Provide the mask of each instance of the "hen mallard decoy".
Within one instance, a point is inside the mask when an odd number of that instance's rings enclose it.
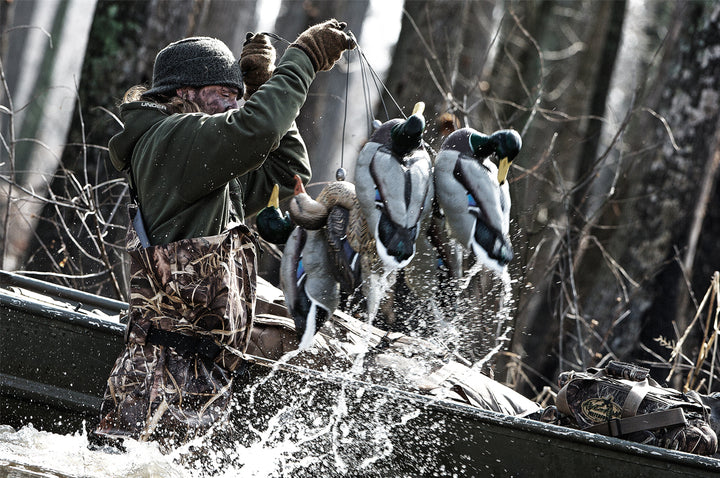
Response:
[[[433,197],[432,164],[430,156],[423,146],[422,140],[425,124],[423,115],[424,103],[417,103],[411,116],[405,120],[393,119],[381,124],[373,133],[360,152],[356,165],[355,182],[358,201],[362,212],[375,239],[377,253],[387,268],[394,269],[405,267],[415,255],[415,246],[421,227],[421,223],[430,211]]]
[[[289,203],[289,209],[290,217],[298,226],[311,230],[316,230],[325,226],[329,211],[326,205],[313,199],[306,191],[300,177],[295,174],[295,185],[294,194]]]
[[[311,346],[314,335],[337,308],[340,296],[339,285],[333,274],[333,267],[328,249],[325,229],[307,230],[297,226],[285,245],[280,267],[280,285],[283,291],[286,305],[294,321],[300,350]]]
[[[366,253],[374,247],[367,231],[367,223],[361,213],[354,184],[341,180],[328,183],[315,199],[309,196],[302,187],[301,181],[297,177],[296,195],[291,199],[290,216],[293,221],[306,230],[325,229],[331,260],[336,266],[334,274],[345,290],[351,293],[359,284],[359,273],[360,263],[357,259],[359,254]]]
[[[471,250],[477,259],[496,271],[502,272],[513,257],[512,247],[509,238],[509,224],[510,198],[508,185],[506,180],[510,165],[521,149],[522,143],[520,135],[515,130],[500,130],[488,136],[470,128],[462,128],[450,134],[443,143],[436,158],[434,174],[437,199],[443,211],[451,234],[466,248]],[[498,166],[493,162],[493,158],[498,160]]]
[[[353,184],[343,181],[329,182],[315,200],[308,195],[297,177],[296,193],[291,201],[290,216],[298,226],[287,242],[281,261],[280,280],[288,308],[295,322],[301,347],[309,345],[315,332],[334,311],[338,305],[341,287],[349,293],[360,285],[360,251],[370,249],[366,236],[367,225],[360,212]]]
[[[256,217],[256,227],[260,236],[267,241],[276,244],[285,244],[287,241],[295,226],[291,219],[288,211],[283,215],[279,208],[279,186],[275,183],[270,198],[266,207],[259,212]]]

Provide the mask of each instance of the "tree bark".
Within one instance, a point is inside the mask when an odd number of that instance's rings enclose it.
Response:
[[[409,115],[417,102],[424,101],[427,124],[424,140],[436,151],[452,127],[471,126],[481,130],[486,129],[474,121],[476,117],[474,106],[482,93],[482,74],[484,69],[489,68],[493,56],[492,39],[497,27],[493,14],[495,8],[493,2],[460,0],[442,1],[434,0],[425,2],[405,1],[400,35],[394,52],[386,86],[391,96],[385,95],[383,99],[384,109],[379,109],[376,116],[382,121]]]
[[[668,124],[660,123],[655,116],[644,115],[632,131],[632,145],[639,150],[644,146],[653,146],[629,166],[627,173],[627,201],[620,210],[622,222],[631,226],[617,231],[609,245],[630,275],[644,279],[641,285],[625,306],[630,312],[629,321],[640,323],[639,341],[631,341],[633,356],[647,358],[636,344],[644,343],[663,357],[667,357],[670,351],[658,345],[657,338],[676,339],[695,313],[689,294],[702,297],[712,276],[709,268],[716,267],[720,254],[716,245],[708,247],[711,238],[703,237],[702,246],[694,247],[705,234],[704,227],[717,228],[707,217],[707,198],[717,194],[717,141],[720,116],[720,77],[716,51],[720,48],[720,6],[714,4],[689,2],[680,4],[672,18],[681,25],[675,30],[681,32],[664,59],[674,66],[672,75],[658,77],[652,89],[662,91],[657,103],[648,105]],[[694,264],[707,264],[706,268],[694,273]],[[620,337],[622,329],[613,335]],[[692,284],[689,291],[686,283]]]
[[[118,1],[103,0],[98,2],[83,65],[74,117],[59,168],[51,185],[51,197],[63,202],[74,201],[91,212],[79,214],[72,209],[49,204],[44,207],[25,266],[26,270],[53,271],[61,276],[53,278],[69,286],[122,299],[125,289],[124,240],[126,220],[125,207],[129,199],[123,183],[107,183],[121,177],[108,160],[105,148],[110,137],[122,129],[114,115],[118,114],[115,107],[129,87],[138,84],[151,85],[153,64],[156,53],[167,44],[190,34],[197,12],[194,0]],[[92,188],[102,184],[111,184],[106,187]]]
[[[591,116],[602,116],[617,45],[624,12],[624,2],[587,2],[543,1],[539,2],[507,2],[497,40],[497,55],[485,80],[481,103],[478,107],[478,123],[491,125],[490,131],[504,127],[513,127],[523,135],[523,148],[517,158],[509,179],[513,206],[511,228],[515,258],[509,267],[511,276],[516,279],[514,291],[516,327],[510,355],[527,362],[540,378],[534,385],[552,384],[557,368],[567,368],[566,361],[582,366],[592,359],[583,347],[590,333],[582,315],[572,266],[576,240],[574,224],[582,194],[575,195],[573,188],[594,158],[583,159],[593,145],[586,145],[592,125]]]
[[[239,59],[246,33],[254,30],[258,22],[257,2],[253,0],[202,0],[198,6],[198,16],[194,26],[190,28],[189,34],[200,36],[212,36],[223,40]]]
[[[686,282],[694,284],[696,296],[704,292],[711,274],[701,277],[691,275],[690,264],[717,264],[718,249],[701,245],[706,236],[697,229],[711,224],[699,205],[716,195],[717,168],[714,158],[718,121],[718,73],[713,51],[717,50],[719,7],[706,3],[682,2],[677,11],[657,10],[658,20],[667,19],[672,40],[656,39],[645,55],[637,58],[639,65],[647,58],[661,60],[658,64],[639,67],[646,80],[645,88],[637,88],[627,124],[611,126],[616,132],[624,128],[614,148],[624,159],[612,166],[619,169],[611,182],[604,178],[593,194],[605,194],[605,200],[595,204],[595,217],[575,216],[575,222],[558,220],[578,213],[589,193],[579,193],[562,211],[550,212],[556,237],[541,236],[545,242],[529,248],[537,258],[543,252],[536,249],[554,240],[554,244],[545,258],[528,266],[535,268],[526,274],[534,288],[525,301],[522,296],[517,329],[528,334],[525,340],[516,334],[515,353],[528,355],[525,361],[550,383],[561,370],[583,368],[614,357],[626,360],[650,359],[657,366],[658,356],[668,358],[670,351],[664,344],[676,339],[681,317],[692,317],[694,310],[682,311],[684,298],[688,297]],[[588,172],[587,165],[573,175],[563,175],[566,192],[578,185]],[[578,249],[573,237],[580,230],[587,241],[585,256],[571,257]],[[551,205],[552,199],[531,200],[524,194],[521,203]],[[656,356],[644,355],[643,345],[656,352]],[[562,155],[573,150],[572,143],[565,143]],[[587,133],[579,133],[575,142],[588,138]],[[591,156],[597,167],[601,151]],[[690,251],[693,241],[699,245],[695,254]],[[667,371],[656,371],[658,378],[664,379]],[[539,141],[533,132],[527,137]]]

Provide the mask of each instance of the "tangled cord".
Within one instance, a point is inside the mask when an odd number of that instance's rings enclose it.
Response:
[[[347,30],[347,34],[355,44],[360,66],[361,82],[363,94],[363,99],[367,124],[367,133],[368,137],[372,134],[374,127],[375,119],[372,110],[372,106],[371,91],[376,91],[384,112],[386,120],[391,119],[383,96],[383,92],[391,100],[404,119],[408,119],[397,102],[370,63],[355,36],[351,30]],[[347,125],[348,111],[350,76],[351,70],[347,66],[346,73],[344,108],[344,114],[342,128],[340,166],[335,176],[339,180],[345,180],[344,159],[345,134]],[[290,46],[291,42],[277,34],[270,32],[260,32],[260,33]]]

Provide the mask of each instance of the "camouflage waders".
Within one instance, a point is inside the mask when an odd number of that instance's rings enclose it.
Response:
[[[214,423],[226,415],[232,391],[232,372],[243,362],[239,355],[245,351],[250,337],[256,298],[256,262],[254,238],[246,226],[238,225],[222,235],[182,240],[165,245],[142,248],[131,225],[128,240],[128,251],[131,257],[130,312],[125,348],[118,358],[110,375],[101,409],[101,422],[96,432],[102,435],[127,436],[140,440],[171,439],[181,442],[203,433]]]

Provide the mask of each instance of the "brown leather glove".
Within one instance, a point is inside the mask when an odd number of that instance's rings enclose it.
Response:
[[[313,64],[316,72],[330,70],[346,49],[352,49],[356,47],[355,43],[350,36],[342,31],[347,27],[346,23],[332,19],[322,23],[318,24],[309,28],[299,36],[291,46],[299,48],[307,54]]]
[[[275,67],[276,52],[266,35],[260,33],[256,34],[250,33],[246,34],[246,39],[240,57],[240,67],[245,87],[244,98],[246,100],[264,83],[271,77]]]

